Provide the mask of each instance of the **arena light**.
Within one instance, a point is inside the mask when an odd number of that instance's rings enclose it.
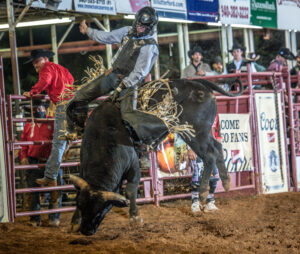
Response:
[[[238,28],[242,28],[257,29],[263,29],[263,27],[259,26],[250,25],[240,24],[225,24],[225,26],[230,25],[232,26],[230,27]],[[210,26],[218,26],[218,27],[222,26],[222,24],[219,20],[217,23],[212,22],[208,22],[207,25]]]
[[[73,21],[75,19],[72,17],[66,17],[64,18],[50,19],[34,21],[22,22],[18,23],[16,27],[18,28],[23,27],[41,26],[45,25],[58,24],[69,23]],[[0,24],[0,30],[8,30],[9,26],[8,24]]]

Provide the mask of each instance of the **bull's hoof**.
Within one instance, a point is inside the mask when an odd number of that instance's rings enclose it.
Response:
[[[225,191],[228,192],[230,189],[230,182],[231,184],[230,176],[227,177],[229,178],[222,180],[222,185]]]
[[[78,233],[80,229],[80,224],[71,224],[70,227],[69,227],[67,232],[70,233]]]
[[[130,225],[134,225],[141,226],[143,225],[143,221],[142,217],[138,216],[133,216],[131,217],[130,218]]]

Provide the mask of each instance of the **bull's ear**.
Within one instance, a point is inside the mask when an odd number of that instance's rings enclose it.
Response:
[[[76,186],[80,188],[81,190],[86,189],[89,185],[85,180],[77,176],[70,174],[69,176],[69,180]]]

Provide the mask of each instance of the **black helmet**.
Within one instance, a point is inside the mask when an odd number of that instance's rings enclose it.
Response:
[[[137,12],[135,16],[135,20],[133,24],[133,32],[134,36],[139,37],[144,36],[148,34],[153,34],[154,30],[154,26],[158,23],[158,15],[155,9],[151,7],[147,6],[145,7],[144,7]],[[141,25],[146,26],[146,28],[144,32],[138,34],[136,28],[137,25]]]

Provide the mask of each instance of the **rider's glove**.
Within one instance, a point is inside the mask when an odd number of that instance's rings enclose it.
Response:
[[[123,80],[115,90],[113,94],[112,95],[112,101],[115,102],[119,96],[120,92],[125,88],[125,86],[123,82]]]

